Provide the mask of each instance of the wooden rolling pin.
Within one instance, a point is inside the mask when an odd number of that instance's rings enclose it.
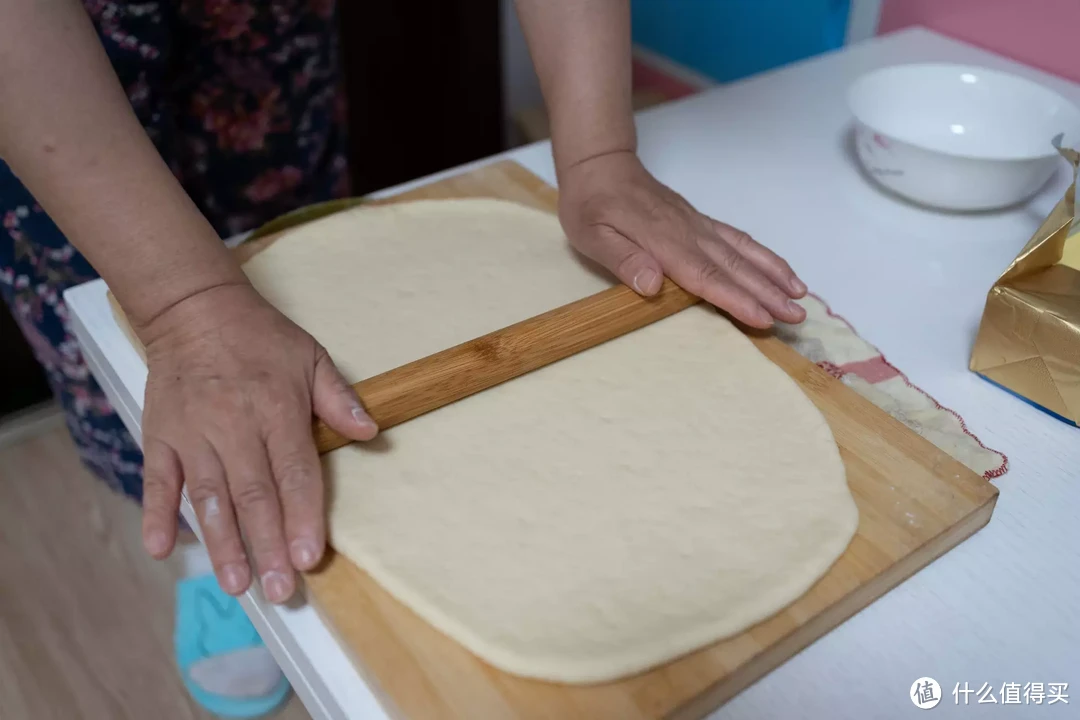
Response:
[[[644,299],[623,284],[359,382],[353,386],[366,410],[383,430],[547,365],[674,314],[697,303],[699,299],[666,279],[658,295]],[[316,442],[320,455],[352,442],[320,421],[314,427]]]

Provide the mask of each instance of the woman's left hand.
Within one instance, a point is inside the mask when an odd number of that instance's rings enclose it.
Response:
[[[766,328],[778,320],[789,324],[803,321],[806,312],[793,300],[805,296],[807,288],[785,261],[744,232],[697,212],[686,200],[654,178],[633,152],[616,152],[585,160],[560,173],[560,219],[569,238],[578,251],[612,271],[620,280],[640,294],[648,296],[658,292],[664,276],[751,327]]]

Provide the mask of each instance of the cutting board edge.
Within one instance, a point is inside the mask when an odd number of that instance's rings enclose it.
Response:
[[[700,720],[858,613],[973,535],[988,524],[995,508],[999,493],[996,487],[988,483],[990,490],[972,510],[960,520],[924,543],[905,558],[877,576],[836,605],[823,610],[765,651],[761,652],[719,683],[663,716],[664,720]],[[395,720],[410,720],[409,716],[394,702],[392,693],[383,689],[378,680],[378,671],[368,668],[364,660],[352,650],[351,644],[339,634],[332,610],[323,607],[315,593],[307,598],[335,638],[340,642],[351,662],[379,700],[387,714]],[[331,548],[328,559],[315,574],[315,584],[334,581],[326,572],[357,572],[366,575],[362,569],[350,566],[350,560]],[[429,717],[459,717],[447,708],[440,708],[440,712]]]
[[[992,485],[993,491],[963,519],[927,541],[913,552],[871,580],[858,590],[797,628],[767,651],[763,651],[710,689],[698,695],[685,705],[664,716],[664,720],[701,720],[756,682],[768,676],[771,672],[897,587],[902,583],[975,534],[989,523],[999,495],[997,488]]]
[[[302,580],[301,590],[306,602],[315,612],[327,631],[339,646],[352,666],[375,698],[379,706],[391,720],[412,720],[399,706],[393,695],[385,690],[375,674],[370,670],[355,651],[351,643],[338,632],[337,625],[330,616],[331,610],[323,608],[315,593],[308,593],[307,589],[313,575],[325,578],[325,573],[334,563],[349,562],[344,556],[328,545],[324,558],[316,570],[300,573]]]

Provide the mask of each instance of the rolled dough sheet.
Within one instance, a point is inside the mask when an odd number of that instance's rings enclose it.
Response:
[[[715,311],[701,305],[620,338],[386,431],[375,443],[345,447],[323,457],[330,485],[330,542],[405,605],[484,660],[508,673],[564,683],[597,683],[636,673],[748,628],[794,601],[825,573],[850,542],[859,519],[835,442],[823,417],[790,377],[764,357],[743,334]],[[323,342],[351,378],[367,377],[585,296],[611,283],[575,259],[554,216],[513,204],[489,200],[428,201],[351,211],[299,228],[250,261],[244,269],[269,299]]]

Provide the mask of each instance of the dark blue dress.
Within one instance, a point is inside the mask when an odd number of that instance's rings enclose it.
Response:
[[[343,99],[340,94],[334,0],[159,0],[155,2],[83,0],[137,116],[185,189],[223,238],[250,229],[296,207],[349,194]],[[66,413],[68,428],[85,464],[111,486],[138,500],[142,495],[141,454],[86,367],[71,330],[62,291],[98,276],[92,267],[68,241],[17,178],[0,161],[0,292],[48,375],[54,393]]]

